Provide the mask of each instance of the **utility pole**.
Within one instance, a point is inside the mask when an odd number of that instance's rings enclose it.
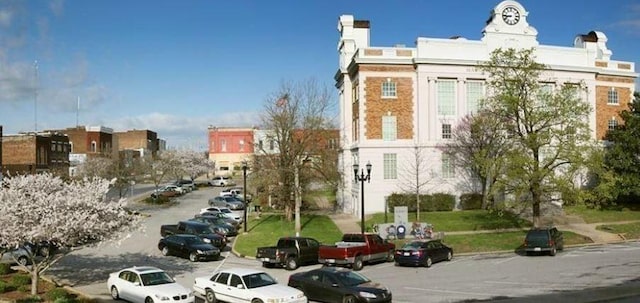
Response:
[[[34,131],[36,134],[38,130],[37,119],[37,112],[38,92],[39,81],[38,66],[38,62],[36,59],[34,62]]]

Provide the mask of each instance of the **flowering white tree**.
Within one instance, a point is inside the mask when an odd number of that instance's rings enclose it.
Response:
[[[186,175],[190,177],[192,181],[201,175],[210,172],[214,167],[212,161],[207,158],[206,154],[202,152],[198,152],[191,150],[183,150],[178,152],[179,160],[184,171]]]
[[[47,242],[59,248],[53,251],[47,249],[42,256],[37,256],[38,251],[31,249],[27,250],[30,265],[19,265],[32,274],[32,284],[31,293],[35,296],[40,275],[72,248],[89,243],[97,243],[102,241],[122,239],[127,233],[139,226],[140,218],[125,209],[126,200],[110,201],[104,199],[111,182],[99,178],[76,180],[67,182],[55,176],[46,174],[16,176],[4,179],[0,191],[0,204],[2,208],[0,215],[0,246],[7,248],[20,247],[26,243],[38,243]]]
[[[111,179],[113,176],[113,168],[116,164],[114,160],[110,158],[99,157],[87,158],[81,165],[79,165],[76,173],[76,177],[80,179],[98,177],[106,179]]]

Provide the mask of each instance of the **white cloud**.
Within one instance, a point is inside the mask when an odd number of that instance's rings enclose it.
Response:
[[[134,129],[147,129],[157,133],[158,137],[166,140],[169,147],[187,147],[200,150],[205,149],[208,145],[207,130],[209,126],[244,127],[248,127],[257,126],[259,119],[258,113],[254,112],[242,112],[224,113],[218,116],[203,117],[181,116],[154,112],[149,114],[115,119],[102,121],[102,125],[113,128],[116,131],[124,131]]]

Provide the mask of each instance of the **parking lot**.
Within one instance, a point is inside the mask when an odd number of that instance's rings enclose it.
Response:
[[[368,265],[360,272],[368,277],[387,286],[393,292],[394,302],[453,302],[467,300],[485,300],[509,297],[530,297],[548,294],[562,295],[566,292],[578,290],[585,293],[592,289],[622,285],[639,284],[640,260],[640,242],[629,242],[622,244],[568,248],[554,257],[544,256],[527,257],[513,254],[454,256],[453,261],[437,263],[430,268],[397,267],[390,263]],[[111,301],[106,285],[108,273],[130,266],[152,265],[164,269],[185,286],[192,287],[194,277],[212,274],[218,268],[242,267],[262,268],[259,261],[236,257],[228,250],[223,253],[224,258],[220,261],[192,263],[185,259],[162,256],[156,245],[160,237],[160,224],[171,224],[192,217],[201,208],[206,206],[208,198],[218,194],[220,188],[202,188],[179,198],[179,204],[171,207],[150,209],[144,212],[150,216],[144,221],[144,229],[131,235],[118,243],[107,244],[79,249],[64,258],[47,272],[81,292],[104,301]],[[264,269],[286,285],[290,273],[305,271],[320,265],[302,267],[292,272],[281,269]]]

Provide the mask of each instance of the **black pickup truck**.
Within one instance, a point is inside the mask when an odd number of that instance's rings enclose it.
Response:
[[[189,234],[199,236],[204,242],[209,243],[222,250],[226,245],[227,241],[225,237],[215,233],[210,227],[209,224],[192,221],[181,221],[177,223],[179,224],[162,225],[160,229],[160,233],[162,237],[164,237],[175,234]]]
[[[318,250],[320,245],[318,241],[312,238],[298,237],[284,237],[279,239],[276,246],[266,247],[261,247],[257,248],[256,258],[261,261],[264,267],[283,266],[289,270],[295,270],[300,264],[314,264],[318,262]]]

